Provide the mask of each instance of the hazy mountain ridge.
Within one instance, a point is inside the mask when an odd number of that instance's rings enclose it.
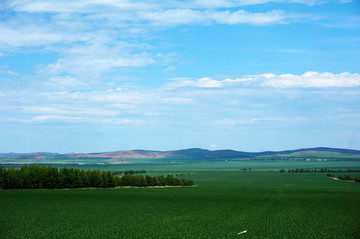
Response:
[[[78,153],[62,154],[45,152],[29,153],[0,153],[0,159],[21,159],[51,159],[55,160],[68,159],[98,159],[107,160],[111,162],[115,162],[120,160],[139,159],[189,160],[223,160],[242,159],[246,158],[259,160],[264,159],[273,159],[271,160],[287,158],[327,158],[349,160],[360,160],[360,150],[320,147],[316,148],[311,148],[291,150],[277,151],[253,152],[246,152],[231,150],[210,150],[195,148],[179,150],[167,151],[141,150],[132,150],[116,151],[96,153]]]

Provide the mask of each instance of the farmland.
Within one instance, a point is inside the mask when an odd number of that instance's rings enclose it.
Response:
[[[360,233],[360,184],[333,180],[320,173],[291,174],[268,171],[247,172],[237,171],[194,171],[184,176],[193,180],[197,187],[169,188],[146,188],[50,190],[0,190],[0,238],[175,238],[357,238]],[[236,235],[242,230],[247,230],[246,234]],[[167,172],[152,172],[155,174]]]

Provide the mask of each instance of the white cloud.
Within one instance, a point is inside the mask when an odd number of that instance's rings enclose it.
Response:
[[[208,10],[204,11],[187,9],[172,9],[168,10],[154,12],[145,12],[141,14],[141,18],[150,22],[155,25],[168,26],[173,26],[187,24],[227,24],[231,25],[236,24],[244,24],[263,25],[280,23],[284,23],[289,16],[285,12],[276,10],[263,13],[252,13],[241,10],[235,12],[225,11],[218,11]]]
[[[39,115],[41,116],[37,116],[32,119],[35,122],[57,122],[78,123],[90,123],[101,124],[122,125],[133,125],[144,124],[145,122],[144,120],[122,119],[111,118],[109,119],[85,117],[64,116],[60,115]]]
[[[225,85],[224,84],[222,81],[218,81],[213,79],[209,77],[205,77],[198,80],[199,81],[185,80],[177,80],[169,84],[170,87],[178,87],[193,86],[201,88],[221,88]]]
[[[164,64],[164,71],[175,70],[174,66],[169,66],[170,62],[174,60],[169,54],[160,50],[154,54],[154,46],[146,46],[142,38],[149,32],[160,31],[167,28],[182,25],[193,25],[224,24],[229,25],[240,24],[261,25],[282,24],[290,22],[294,19],[305,18],[302,14],[295,15],[279,10],[275,10],[264,12],[250,12],[233,8],[246,5],[261,4],[279,0],[236,0],[220,1],[216,0],[206,1],[158,1],[94,0],[64,1],[56,0],[49,1],[43,0],[26,1],[22,0],[4,1],[3,8],[8,12],[13,12],[12,16],[7,16],[0,24],[0,49],[6,53],[11,52],[20,52],[25,50],[38,51],[55,52],[59,54],[59,58],[41,68],[40,73],[55,76],[61,74],[86,75],[82,78],[98,78],[101,74],[125,68],[131,68],[142,67],[155,64]],[[302,0],[306,5],[308,1]]]
[[[347,72],[336,74],[325,72],[326,73],[312,72],[307,72],[302,75],[286,74],[275,75],[271,73],[247,76],[242,78],[234,79],[217,80],[207,77],[202,78],[196,81],[190,80],[178,80],[170,83],[167,85],[174,88],[181,87],[190,86],[202,88],[221,88],[233,86],[244,87],[262,87],[285,88],[304,88],[349,87],[355,87],[360,86],[360,74],[352,74]]]
[[[168,98],[162,98],[161,100],[164,102],[168,103],[183,104],[191,103],[194,101],[190,98],[175,97],[172,97]]]
[[[293,3],[297,3],[309,5],[323,4],[330,2],[346,3],[351,1],[349,0],[202,0],[170,1],[141,1],[109,0],[80,0],[76,1],[62,0],[51,0],[53,1],[39,0],[30,1],[22,0],[13,0],[9,1],[6,1],[6,6],[13,8],[17,11],[37,13],[41,12],[60,13],[90,13],[101,9],[108,10],[112,9],[125,11],[134,10],[170,9],[178,8],[197,9],[229,8],[242,6],[264,4],[272,2]]]
[[[181,2],[173,1],[169,2],[155,1],[148,2],[140,1],[97,1],[93,0],[85,1],[47,1],[43,0],[33,1],[13,0],[5,1],[4,8],[9,11],[15,11],[14,17],[7,19],[0,24],[0,44],[3,48],[10,47],[39,46],[47,46],[60,43],[75,44],[82,42],[86,45],[90,45],[101,40],[112,45],[119,41],[118,37],[125,33],[138,33],[142,31],[148,32],[151,25],[160,26],[175,26],[185,24],[244,24],[263,25],[283,23],[292,18],[303,18],[299,15],[295,16],[278,10],[254,13],[243,10],[233,11],[214,10],[218,8],[230,8],[245,5],[259,4],[269,2],[268,0],[246,1],[189,1]]]
[[[37,116],[32,119],[35,121],[41,122],[50,121],[55,121],[72,122],[84,122],[89,120],[88,118],[82,117],[74,117],[68,116],[50,115],[40,115],[42,116]]]
[[[103,109],[99,108],[83,107],[75,107],[64,106],[58,105],[57,107],[53,107],[31,106],[25,106],[21,108],[26,112],[37,114],[49,114],[53,115],[55,114],[70,115],[74,115],[101,116],[107,117],[110,116],[116,116],[120,113],[119,112],[115,110]]]
[[[7,70],[7,74],[14,76],[19,76],[19,73],[14,72],[9,70]]]
[[[238,120],[226,119],[222,119],[224,120],[220,120],[214,121],[214,124],[220,126],[229,126],[244,125],[255,124],[260,119],[254,119]]]
[[[170,66],[162,70],[165,72],[167,72],[172,71],[177,69],[178,68],[174,66]]]
[[[63,88],[69,87],[80,86],[84,84],[82,82],[78,80],[74,77],[68,75],[66,76],[52,77],[46,84],[50,86],[61,87],[65,87]]]
[[[18,47],[33,47],[50,45],[55,44],[62,42],[70,42],[75,41],[80,39],[76,36],[72,36],[65,32],[59,32],[54,30],[51,26],[35,25],[30,25],[20,22],[18,22],[10,27],[3,24],[5,23],[0,24],[0,35],[2,36],[0,39],[0,49],[10,49]]]
[[[302,75],[285,74],[276,76],[269,77],[259,85],[262,86],[278,88],[303,88],[336,87],[355,87],[360,86],[360,74],[351,74],[347,72],[339,74],[327,73],[328,72],[323,73],[315,72],[307,72]]]
[[[46,68],[42,70],[45,73],[58,74],[63,73],[80,74],[91,75],[95,77],[102,73],[112,71],[117,68],[130,67],[139,67],[144,66],[155,63],[154,57],[147,53],[135,54],[123,54],[120,52],[116,53],[117,49],[108,49],[105,47],[99,47],[94,51],[90,48],[86,48],[76,52],[68,52],[65,57],[59,60],[53,64],[49,64]]]
[[[253,118],[251,119],[245,119],[237,120],[239,119],[233,120],[235,119],[229,119],[217,120],[213,122],[215,125],[220,126],[231,126],[231,127],[235,126],[252,125],[262,121],[283,121],[286,119],[282,118]]]

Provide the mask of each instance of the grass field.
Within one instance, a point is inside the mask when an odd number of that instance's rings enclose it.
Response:
[[[340,169],[360,169],[360,161],[335,161],[317,162],[295,161],[281,161],[245,160],[236,160],[234,161],[206,161],[198,162],[194,161],[170,163],[158,162],[152,162],[125,164],[114,164],[116,165],[108,164],[103,165],[89,164],[84,165],[74,164],[51,164],[51,166],[58,167],[68,167],[95,170],[93,169],[112,171],[138,170],[157,171],[238,171],[244,168],[250,168],[254,170],[275,170],[297,168],[314,168],[321,169],[319,168]],[[21,164],[5,164],[4,167],[21,167]]]
[[[16,190],[0,191],[0,238],[360,238],[360,183],[355,183],[331,180],[322,174],[282,174],[278,172],[196,172],[185,177],[193,179],[197,187],[171,188],[140,188],[73,190]],[[236,235],[242,230],[247,230],[246,234]]]

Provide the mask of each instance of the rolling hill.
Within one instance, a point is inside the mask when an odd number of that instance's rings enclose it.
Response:
[[[311,148],[291,150],[279,151],[251,152],[246,152],[231,150],[209,150],[197,148],[169,151],[139,150],[132,150],[92,153],[79,153],[63,154],[43,152],[31,153],[4,153],[0,154],[0,164],[22,162],[29,159],[32,163],[33,160],[45,160],[49,162],[59,161],[58,162],[68,161],[72,162],[76,161],[81,162],[81,161],[102,162],[114,163],[146,159],[148,160],[163,161],[194,161],[239,160],[243,159],[254,160],[326,160],[349,161],[360,161],[360,150],[343,149],[335,148],[320,147],[316,148]]]

